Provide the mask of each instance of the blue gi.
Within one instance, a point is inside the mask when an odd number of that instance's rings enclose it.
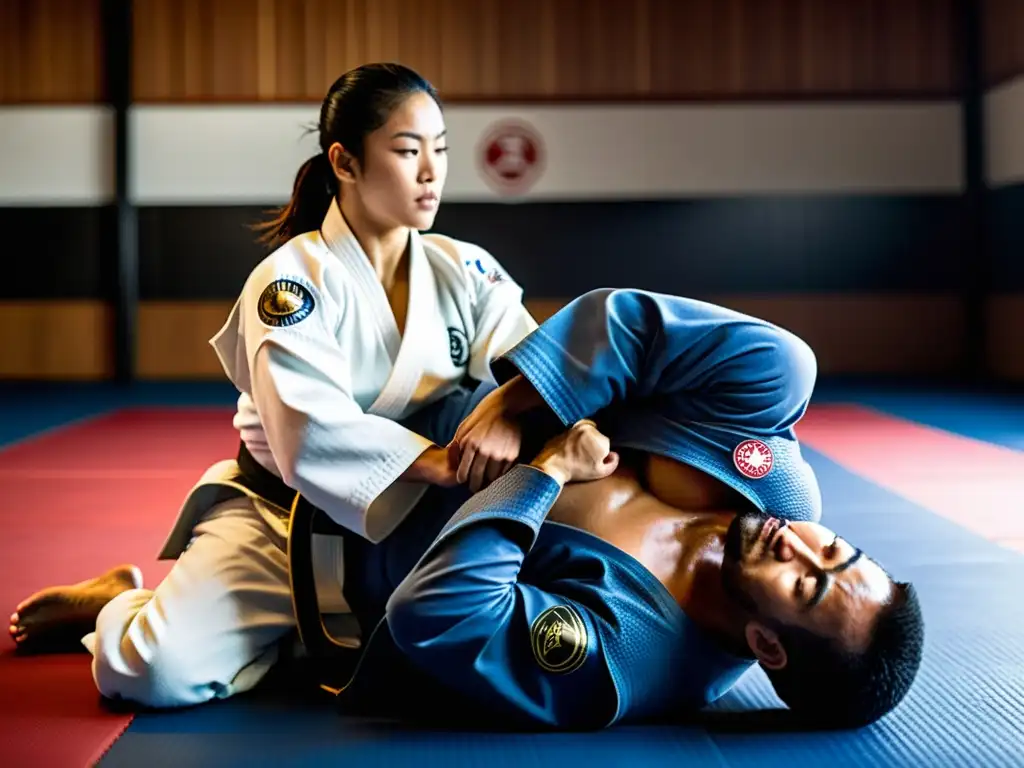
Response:
[[[544,519],[560,491],[556,482],[538,470],[521,464],[453,512],[453,496],[429,495],[403,526],[361,563],[365,573],[345,575],[368,586],[361,603],[382,616],[358,675],[398,699],[412,694],[427,707],[460,700],[468,710],[488,713],[501,721],[565,728],[597,728],[699,708],[721,696],[753,663],[722,651],[689,619],[660,582],[635,559],[593,535]],[[815,358],[808,346],[790,333],[762,321],[699,301],[634,290],[594,290],[571,303],[508,353],[494,368],[502,380],[522,372],[565,426],[593,416],[614,445],[665,455],[703,470],[739,491],[761,510],[792,520],[818,520],[821,496],[813,473],[802,457],[793,429],[806,408],[816,376]],[[431,527],[438,531],[424,553],[422,535]]]

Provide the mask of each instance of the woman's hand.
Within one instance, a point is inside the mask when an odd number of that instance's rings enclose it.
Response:
[[[437,446],[430,446],[415,460],[399,478],[399,480],[414,482],[423,482],[444,487],[452,487],[458,484],[454,468],[450,465],[447,449]]]
[[[561,485],[574,481],[584,481],[600,479],[612,475],[619,463],[619,455],[610,451],[610,440],[599,431],[593,421],[582,420],[548,442],[531,464],[555,479]]]
[[[517,417],[544,402],[523,376],[518,376],[486,396],[461,424],[448,448],[451,465],[455,470],[457,483],[468,483],[470,490],[475,493],[488,485],[509,470],[519,457],[522,433]]]

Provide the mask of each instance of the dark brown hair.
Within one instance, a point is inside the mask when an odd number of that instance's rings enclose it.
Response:
[[[322,103],[317,128],[320,152],[303,163],[296,175],[290,200],[282,207],[273,211],[272,219],[254,226],[260,234],[260,241],[275,249],[297,235],[318,229],[338,191],[338,183],[327,155],[329,147],[337,142],[364,167],[364,138],[385,124],[394,110],[408,97],[419,92],[428,94],[440,105],[439,97],[434,87],[416,72],[402,65],[391,63],[378,63],[360,66],[345,73],[332,84]]]
[[[913,585],[906,583],[895,583],[895,598],[884,607],[874,627],[867,648],[860,652],[851,652],[835,641],[798,628],[778,628],[780,638],[789,656],[788,664],[780,670],[766,670],[778,696],[809,726],[829,728],[857,728],[873,723],[896,707],[903,699],[912,685],[921,664],[924,638],[924,625],[920,603]]]

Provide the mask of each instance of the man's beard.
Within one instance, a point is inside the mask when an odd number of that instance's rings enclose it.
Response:
[[[756,543],[764,525],[771,516],[758,511],[740,513],[735,516],[726,532],[722,572],[723,589],[748,612],[756,613],[756,604],[743,588],[741,582],[741,577],[743,562]]]
[[[771,516],[759,511],[748,511],[737,514],[731,522],[726,534],[724,553],[726,562],[734,566],[740,564],[754,546],[764,525]]]

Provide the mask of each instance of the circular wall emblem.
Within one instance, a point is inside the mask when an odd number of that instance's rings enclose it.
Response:
[[[503,194],[523,194],[533,186],[543,171],[545,159],[543,145],[538,133],[528,124],[518,121],[502,121],[489,129],[480,144],[479,157],[482,174],[492,188]]]
[[[753,479],[760,479],[767,475],[773,468],[773,454],[767,444],[759,440],[751,439],[741,442],[733,451],[733,461],[738,471],[746,477]]]

